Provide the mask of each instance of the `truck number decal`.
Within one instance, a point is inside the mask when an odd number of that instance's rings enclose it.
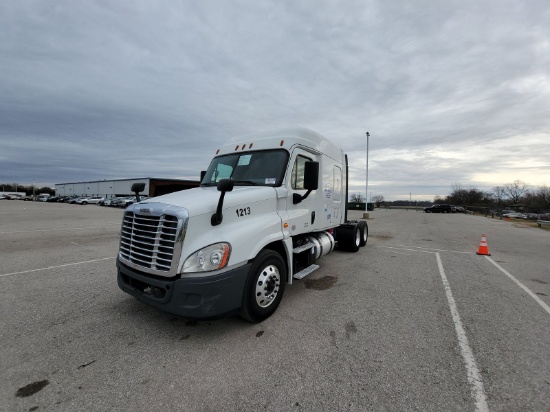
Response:
[[[250,215],[251,213],[250,207],[246,207],[246,208],[237,209],[236,212],[238,217],[247,216],[245,215]]]

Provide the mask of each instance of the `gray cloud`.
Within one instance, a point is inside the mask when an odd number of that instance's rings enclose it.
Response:
[[[373,192],[397,196],[412,191],[427,195],[442,194],[454,183],[490,186],[494,181],[482,181],[476,174],[499,172],[504,184],[517,175],[518,157],[534,167],[520,176],[527,181],[550,183],[548,163],[550,80],[547,69],[550,65],[550,7],[546,1],[386,2],[255,2],[193,1],[146,2],[98,1],[84,2],[35,0],[22,2],[9,0],[0,5],[0,23],[5,34],[0,40],[0,181],[28,183],[35,179],[47,184],[76,180],[145,176],[194,177],[206,167],[215,148],[230,137],[279,125],[302,124],[326,135],[351,154],[354,189],[362,191],[365,172],[365,131],[371,132],[370,177]],[[445,152],[467,152],[470,160],[445,159]],[[493,150],[517,138],[517,148],[511,151]],[[400,156],[387,157],[393,151]]]

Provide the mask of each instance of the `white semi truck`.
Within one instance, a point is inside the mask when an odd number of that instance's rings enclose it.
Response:
[[[281,300],[286,285],[303,278],[318,268],[317,261],[335,248],[356,252],[368,242],[368,227],[365,221],[347,221],[348,173],[347,156],[325,137],[308,129],[296,128],[248,135],[234,139],[218,149],[206,172],[202,173],[200,187],[148,199],[131,205],[125,210],[122,224],[120,245],[117,261],[119,288],[147,304],[187,318],[211,318],[238,313],[249,321],[260,322],[275,312]],[[139,183],[131,190],[142,191]]]

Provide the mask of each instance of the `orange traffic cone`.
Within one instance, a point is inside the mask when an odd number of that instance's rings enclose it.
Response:
[[[476,253],[479,255],[485,255],[490,256],[490,254],[488,248],[487,241],[484,233],[482,236],[478,250]]]

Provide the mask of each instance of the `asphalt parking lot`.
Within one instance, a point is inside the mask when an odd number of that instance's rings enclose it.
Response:
[[[495,219],[459,214],[431,214],[402,210],[376,210],[369,221],[369,243],[356,254],[335,251],[319,260],[320,270],[287,288],[278,312],[261,324],[250,324],[236,317],[210,321],[189,321],[146,306],[117,289],[115,261],[122,210],[104,207],[0,200],[1,371],[0,409],[8,411],[140,411],[163,410],[200,411],[550,411],[550,231]],[[476,256],[482,233],[486,235],[491,256]]]

